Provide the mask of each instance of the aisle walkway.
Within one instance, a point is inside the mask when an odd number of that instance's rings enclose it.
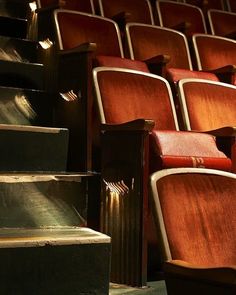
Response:
[[[165,287],[165,283],[162,279],[162,281],[158,281],[148,282],[148,287],[146,288],[134,288],[122,285],[112,284],[110,286],[110,290],[109,295],[121,295],[125,294],[130,295],[167,295],[166,286]]]

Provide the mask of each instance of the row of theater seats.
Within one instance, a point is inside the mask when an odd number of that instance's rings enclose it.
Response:
[[[134,285],[145,285],[146,259],[146,235],[150,234],[149,245],[154,244],[155,252],[159,251],[161,243],[156,244],[155,234],[151,231],[152,226],[151,213],[147,224],[147,200],[148,178],[152,172],[166,168],[187,166],[216,168],[222,170],[235,171],[235,91],[235,86],[219,83],[219,79],[234,84],[235,44],[232,40],[204,35],[195,35],[193,49],[198,45],[197,37],[213,41],[203,45],[203,41],[199,41],[203,53],[210,52],[209,56],[202,59],[198,50],[198,64],[206,62],[213,57],[204,70],[214,70],[217,76],[210,73],[192,72],[189,46],[185,36],[173,30],[151,25],[135,24],[127,25],[126,33],[130,35],[126,44],[121,37],[116,23],[108,19],[71,11],[55,10],[52,18],[43,23],[38,10],[38,24],[39,36],[50,37],[56,45],[42,51],[40,57],[47,69],[45,79],[38,77],[37,81],[48,81],[41,87],[48,90],[54,98],[53,106],[58,125],[70,128],[69,169],[87,171],[94,167],[91,162],[92,137],[94,142],[93,150],[98,146],[101,152],[101,177],[102,183],[101,222],[101,230],[112,236],[113,245],[111,280]],[[214,45],[207,51],[206,46],[216,40],[225,41],[230,45]],[[208,263],[206,258],[205,263],[213,268],[218,263],[227,264],[230,259],[217,261]],[[133,52],[131,56],[132,60],[123,58],[132,45]],[[95,138],[103,123],[101,140]],[[173,255],[174,259],[180,259],[188,261],[188,257]],[[194,76],[202,80],[181,80]],[[224,69],[217,68],[226,66],[231,70],[225,74]],[[36,76],[33,70],[26,80]],[[227,184],[222,184],[221,190],[227,191]],[[37,45],[38,52],[39,46],[37,41],[26,41]],[[151,75],[150,71],[155,73],[164,76]],[[227,195],[231,195],[233,189],[229,189]],[[205,134],[201,131],[210,131],[210,135]],[[228,285],[232,288],[232,282],[227,281]],[[164,38],[162,42],[154,42],[159,39]],[[231,256],[233,265],[236,258]],[[212,81],[202,79],[212,77]],[[52,43],[48,40],[43,45]],[[156,66],[159,61],[162,67]],[[26,74],[26,69],[20,71]],[[100,156],[95,158],[100,162]],[[232,201],[232,211],[235,206]]]
[[[117,22],[122,32],[124,32],[125,24],[129,22],[136,22],[162,26],[178,30],[184,33],[188,38],[194,33],[210,33],[214,35],[218,35],[228,37],[235,37],[235,21],[236,17],[233,11],[222,10],[228,5],[224,5],[223,1],[194,1],[191,2],[199,5],[197,6],[188,3],[183,3],[175,1],[167,1],[163,0],[157,1],[153,1],[153,5],[148,1],[143,0],[135,1],[108,1],[104,0],[99,1],[99,9],[95,9],[96,5],[92,1],[79,2],[79,1],[53,1],[38,2],[39,9],[37,10],[41,18],[46,15],[47,16],[56,8],[60,8],[78,11],[82,11],[88,13],[97,14],[113,20]]]

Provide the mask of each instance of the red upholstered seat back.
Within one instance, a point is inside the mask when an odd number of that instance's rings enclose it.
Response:
[[[230,37],[229,38],[236,36],[236,13],[231,13],[226,11],[214,10],[209,10],[208,12],[208,16],[211,28],[211,32],[215,35],[220,36]]]
[[[236,180],[234,176],[229,177],[216,175],[215,171],[210,174],[205,174],[202,170],[202,173],[179,173],[162,177],[156,181],[156,186],[158,194],[153,197],[160,201],[161,210],[158,210],[157,214],[163,213],[164,227],[168,243],[165,245],[166,253],[169,245],[170,256],[166,259],[176,259],[185,261],[200,266],[213,266],[236,265],[236,253],[235,249],[236,231],[235,223],[236,197]]]
[[[188,46],[185,36],[181,33],[170,29],[155,26],[136,24],[128,24],[127,29],[127,33],[129,41],[129,48],[131,57],[137,60],[146,60],[158,55],[168,55],[171,57],[170,61],[167,65],[167,67],[172,67],[186,69],[191,69],[192,66],[189,53]]]
[[[206,0],[208,1],[202,0],[186,0],[183,2],[189,3],[187,4],[195,5],[201,8],[206,10],[209,9],[216,9],[223,10],[224,6],[223,4],[223,0]]]
[[[227,126],[236,126],[236,87],[222,83],[212,82],[201,80],[190,80],[186,79],[186,80],[181,81],[179,85],[181,94],[181,98],[186,104],[186,112],[184,113],[186,124],[189,130],[197,130],[201,131],[206,130],[211,130]]]
[[[159,17],[160,21],[160,24],[164,26],[165,27],[173,28],[181,23],[186,22],[190,23],[191,25],[185,34],[189,36],[194,33],[206,33],[206,30],[204,18],[202,12],[198,7],[191,5],[188,4],[169,1],[165,1],[159,0],[160,1],[156,1],[156,4]]]
[[[234,0],[228,0],[228,6],[230,11],[235,12],[236,12],[236,1]]]
[[[151,24],[153,23],[152,16],[151,7],[148,1],[144,0],[118,0],[120,1],[114,0],[100,0],[100,9],[103,16],[110,18],[122,12],[125,12],[130,14],[129,21],[143,23]]]
[[[110,20],[104,18],[82,13],[74,12],[67,10],[57,10],[55,13],[55,19],[56,19],[58,35],[61,40],[61,49],[70,49],[75,47],[83,43],[92,42],[97,44],[97,54],[118,56],[121,57],[121,47],[118,36],[118,29],[114,22]]]
[[[68,9],[76,11],[80,11],[89,13],[93,13],[94,12],[92,0],[39,0],[40,7],[47,7],[53,5],[59,5],[61,8]]]
[[[236,65],[236,41],[229,39],[221,37],[203,34],[197,34],[193,36],[194,49],[198,60],[198,70],[207,70],[214,69],[228,65]]]
[[[110,70],[98,72],[97,75],[101,97],[100,107],[102,122],[111,123],[122,123],[141,118],[155,120],[156,128],[160,129],[176,130],[175,112],[170,100],[171,94],[165,80],[160,77],[152,75],[147,75],[140,73],[121,70],[115,70],[110,69]]]

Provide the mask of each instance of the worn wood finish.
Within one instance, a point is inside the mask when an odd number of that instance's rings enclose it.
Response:
[[[149,132],[140,130],[132,131],[128,130],[118,131],[113,132],[109,131],[103,131],[102,140],[102,192],[101,215],[101,230],[112,237],[112,252],[111,275],[111,282],[126,284],[133,286],[146,286],[147,254],[147,242],[146,238],[147,214],[147,201],[148,158],[148,146],[149,140],[148,136]]]

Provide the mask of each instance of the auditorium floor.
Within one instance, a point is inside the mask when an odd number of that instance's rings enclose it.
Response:
[[[166,286],[165,287],[165,283],[162,279],[162,281],[156,281],[148,282],[147,287],[148,288],[134,288],[122,285],[112,284],[111,283],[110,288],[109,295],[121,295],[125,294],[130,295],[142,295],[140,294],[147,295],[167,295]]]

